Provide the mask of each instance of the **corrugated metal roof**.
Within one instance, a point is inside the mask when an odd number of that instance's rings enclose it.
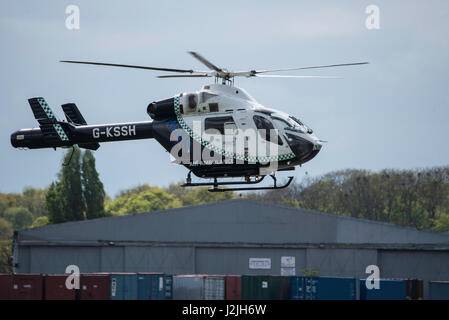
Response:
[[[111,217],[52,225],[20,231],[18,240],[67,241],[146,241],[169,242],[203,242],[228,243],[232,242],[277,244],[298,243],[341,243],[433,244],[449,243],[449,234],[430,231],[421,231],[414,228],[398,226],[392,224],[348,217],[301,209],[244,199],[235,199],[212,203],[130,215]]]

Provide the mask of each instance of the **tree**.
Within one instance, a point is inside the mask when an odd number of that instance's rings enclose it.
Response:
[[[207,187],[189,188],[185,188],[178,184],[171,184],[165,191],[171,194],[181,201],[183,206],[201,204],[211,202],[221,201],[231,199],[235,197],[235,193],[231,191],[227,192],[219,192],[213,193],[209,192]]]
[[[48,217],[44,216],[41,216],[34,220],[31,226],[31,228],[34,228],[44,226],[49,224],[49,220]]]
[[[46,196],[46,210],[48,219],[51,224],[57,223],[61,223],[67,221],[65,215],[64,207],[62,203],[63,199],[61,197],[61,184],[58,182],[53,182],[47,191]]]
[[[441,214],[435,222],[435,226],[433,229],[434,231],[445,232],[449,232],[449,214]]]
[[[0,194],[0,217],[3,217],[4,213],[4,212],[8,207],[8,201],[7,201],[5,196],[2,194]]]
[[[62,209],[65,213],[65,217],[66,221],[75,221],[84,219],[84,214],[83,214],[85,206],[83,199],[81,176],[80,153],[81,153],[79,148],[74,146],[73,153],[72,155],[72,151],[68,151],[64,158],[64,163],[67,165],[63,165],[60,175],[60,183],[61,185],[60,194],[62,205]]]
[[[151,211],[160,210],[178,207],[182,205],[180,201],[170,194],[157,187],[150,187],[150,189],[137,193],[133,193],[129,196],[123,196],[115,198],[112,202],[107,203],[106,208],[107,212],[113,215],[121,215],[139,213]]]
[[[351,169],[333,172],[314,178],[307,177],[299,183],[294,184],[286,189],[246,195],[247,198],[321,211],[329,213],[374,220],[415,227],[419,229],[432,229],[440,231],[449,231],[449,167],[437,167],[428,169],[412,170],[398,170],[388,169],[375,173],[364,170],[355,170]]]
[[[20,230],[30,226],[31,225],[33,221],[33,217],[32,215],[27,208],[21,207],[13,207],[7,209],[4,214],[5,215],[5,219],[11,224],[15,231],[16,230]]]
[[[21,204],[25,207],[32,213],[34,218],[46,215],[45,208],[45,197],[46,191],[42,189],[35,188],[29,187],[25,187],[22,194],[22,199]]]
[[[12,245],[11,241],[0,241],[0,273],[5,273],[9,274],[12,273]]]
[[[6,219],[2,218],[0,218],[0,240],[10,240],[13,234],[13,230],[12,226]]]
[[[99,174],[96,170],[95,163],[95,159],[91,151],[88,150],[84,152],[82,160],[82,173],[83,195],[86,207],[86,219],[92,219],[97,218],[105,216],[104,204],[105,198],[105,193],[103,185],[99,178]]]

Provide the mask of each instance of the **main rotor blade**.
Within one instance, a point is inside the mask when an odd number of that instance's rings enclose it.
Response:
[[[143,69],[161,71],[174,72],[195,73],[204,73],[204,71],[200,71],[180,69],[162,68],[157,67],[139,66],[134,65],[116,64],[109,63],[93,62],[79,61],[63,60],[59,62],[67,63],[84,64],[97,65],[106,66],[121,67],[132,68]]]
[[[223,72],[223,70],[219,68],[206,59],[196,52],[190,51],[189,52],[190,54],[201,62],[209,68],[214,70],[218,72]]]
[[[340,79],[343,77],[325,76],[311,76],[293,75],[254,75],[254,77],[265,78],[313,78],[332,79]]]
[[[357,63],[337,64],[332,65],[312,66],[303,67],[295,68],[274,69],[272,70],[258,70],[260,71],[254,70],[250,72],[253,74],[265,73],[272,72],[281,72],[286,71],[301,70],[308,69],[325,68],[334,67],[349,66],[358,65],[369,64],[369,62],[359,62]]]
[[[185,77],[185,78],[202,77],[212,77],[212,75],[206,74],[196,74],[186,75],[182,74],[180,75],[165,75],[157,76],[157,78],[180,78]]]

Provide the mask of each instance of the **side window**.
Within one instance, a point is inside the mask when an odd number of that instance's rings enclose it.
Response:
[[[223,136],[225,132],[225,125],[227,129],[228,128],[231,128],[233,124],[235,128],[235,123],[232,117],[228,116],[224,117],[218,117],[206,118],[205,121],[205,130],[213,129],[218,130]]]
[[[281,139],[277,134],[271,140],[271,134],[270,136],[271,130],[275,129],[273,125],[270,121],[265,118],[261,116],[255,115],[253,118],[256,126],[258,130],[260,136],[267,141],[269,141],[280,145],[284,145]],[[259,131],[260,130],[265,130],[265,132],[262,136],[262,131]]]

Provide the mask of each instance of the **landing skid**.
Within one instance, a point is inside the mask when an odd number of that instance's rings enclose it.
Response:
[[[277,185],[277,178],[273,175],[269,175],[273,180],[273,186],[267,187],[247,187],[225,188],[220,188],[220,186],[235,185],[247,185],[258,184],[264,180],[265,176],[257,177],[253,181],[249,177],[244,181],[220,181],[216,178],[214,178],[214,182],[194,183],[191,182],[191,172],[189,172],[186,179],[186,183],[181,186],[184,187],[208,186],[212,186],[214,187],[208,190],[210,192],[215,192],[238,191],[263,190],[271,190],[284,189],[290,185],[294,177],[290,176],[285,184],[280,186]]]

